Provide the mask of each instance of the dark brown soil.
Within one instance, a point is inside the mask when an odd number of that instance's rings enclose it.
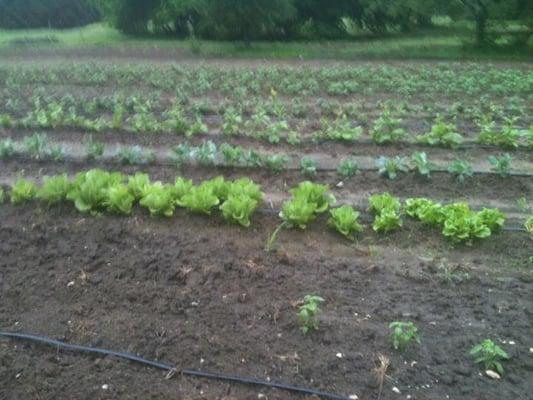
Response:
[[[181,213],[169,220],[150,219],[141,211],[128,218],[82,216],[69,206],[44,210],[38,205],[17,207],[7,205],[0,207],[0,286],[2,294],[0,324],[4,330],[32,332],[63,340],[132,352],[187,368],[233,373],[314,387],[366,399],[377,399],[379,390],[371,372],[380,353],[392,359],[381,398],[441,399],[445,398],[526,399],[533,388],[529,379],[533,366],[529,352],[531,333],[532,275],[520,267],[531,253],[531,242],[525,234],[502,234],[470,248],[454,248],[431,232],[407,227],[401,233],[380,237],[369,234],[354,248],[322,228],[320,222],[305,232],[282,232],[279,239],[280,249],[271,255],[262,251],[268,233],[274,228],[275,219],[257,216],[250,230],[227,226],[220,221]],[[87,398],[156,399],[225,399],[256,398],[261,392],[271,399],[300,398],[285,392],[181,377],[165,380],[162,372],[113,359],[74,354],[23,343],[0,340],[0,399],[82,399]],[[474,344],[487,337],[497,340],[511,354],[511,361],[505,363],[506,375],[500,382],[485,377],[466,353]],[[310,292],[325,298],[319,331],[304,335],[299,331],[296,316],[297,301]],[[423,340],[402,354],[392,351],[387,326],[393,320],[412,320],[417,324]],[[460,284],[444,284],[440,265],[458,267],[470,274],[470,279]],[[402,391],[402,397],[392,391],[393,386]]]

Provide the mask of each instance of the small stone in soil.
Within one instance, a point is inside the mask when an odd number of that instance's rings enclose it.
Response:
[[[394,392],[398,394],[401,394],[401,392],[397,387],[393,387],[392,390]]]
[[[501,377],[497,372],[490,370],[486,370],[485,372],[487,376],[493,379],[501,379]]]
[[[357,395],[353,394],[351,395],[349,395],[349,399],[352,400],[357,400],[359,399]]]
[[[109,385],[107,384],[103,384],[101,388],[104,390],[107,390],[109,387]]]

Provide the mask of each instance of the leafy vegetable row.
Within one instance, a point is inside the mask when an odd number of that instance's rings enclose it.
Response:
[[[30,180],[20,179],[11,187],[10,196],[12,204],[18,204],[37,198],[50,205],[70,200],[80,212],[89,213],[109,212],[119,214],[130,214],[135,203],[148,209],[151,215],[171,217],[176,207],[182,207],[192,212],[209,215],[218,207],[226,220],[247,227],[251,224],[250,217],[264,198],[259,185],[245,177],[232,181],[227,181],[221,176],[194,185],[192,181],[178,176],[173,184],[165,184],[159,181],[151,182],[148,174],[140,173],[129,176],[117,172],[113,173],[97,169],[79,173],[71,180],[64,174],[44,178],[43,183],[39,188]],[[377,232],[389,232],[402,227],[402,213],[433,226],[441,226],[443,235],[455,242],[469,242],[474,239],[487,237],[502,227],[505,221],[505,215],[496,209],[484,209],[479,212],[471,211],[467,203],[454,203],[445,206],[424,198],[407,199],[403,207],[399,198],[384,193],[369,196],[369,208],[375,215],[372,227]],[[329,210],[328,225],[350,240],[354,240],[357,233],[362,231],[363,227],[359,222],[360,213],[348,205],[332,208],[337,202],[326,185],[305,181],[290,190],[291,198],[283,203],[279,215],[283,222],[280,227],[305,229],[317,216]],[[0,200],[4,200],[5,194],[0,190]]]

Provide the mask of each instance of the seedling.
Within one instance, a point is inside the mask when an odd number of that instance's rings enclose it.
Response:
[[[428,161],[427,154],[424,152],[414,152],[411,156],[411,161],[415,168],[418,174],[426,178],[430,178],[431,172],[435,167],[433,164]]]
[[[463,160],[454,160],[447,170],[452,174],[455,175],[458,182],[463,183],[467,177],[473,177],[473,169],[471,164]]]
[[[14,142],[10,139],[9,138],[0,141],[0,158],[7,158],[12,157],[15,153],[15,146]]]
[[[278,154],[271,154],[273,155],[269,155],[264,158],[264,163],[265,167],[275,173],[278,173],[283,171],[286,170],[289,159],[287,156]]]
[[[63,162],[65,158],[65,156],[63,148],[59,145],[54,145],[50,147],[49,154],[53,161],[58,162]]]
[[[302,158],[301,161],[301,168],[303,175],[310,177],[316,175],[317,166],[315,161],[309,158]]]
[[[386,176],[388,178],[392,180],[396,178],[399,172],[407,172],[408,168],[405,162],[405,157],[400,156],[390,159],[382,155],[376,162],[376,166],[378,167],[380,175]]]
[[[86,144],[86,156],[88,160],[95,160],[103,156],[105,145],[101,142],[93,141],[92,137],[90,137]]]
[[[391,338],[394,349],[403,352],[410,343],[414,341],[420,344],[420,338],[418,334],[418,330],[413,322],[405,322],[395,321],[389,324],[389,328],[392,329]]]
[[[438,145],[446,147],[455,148],[459,147],[465,139],[460,134],[456,132],[456,127],[452,124],[447,124],[438,118],[436,122],[432,127],[431,131],[423,135],[418,136],[418,140],[419,142],[433,146]]]
[[[357,173],[359,169],[357,162],[355,160],[347,158],[348,159],[343,159],[339,164],[337,170],[338,174],[342,177],[346,178],[355,176]]]
[[[300,330],[305,334],[312,330],[318,330],[319,326],[318,315],[321,313],[320,304],[326,301],[321,297],[314,295],[306,295],[304,298],[304,303],[299,309],[298,315],[300,327]]]
[[[533,216],[532,214],[524,223],[524,227],[529,234],[533,235]]]
[[[500,361],[504,360],[508,360],[510,358],[506,352],[499,346],[489,339],[485,339],[479,344],[473,347],[470,351],[470,355],[475,356],[474,362],[477,364],[482,364],[486,370],[491,370],[503,375],[504,371],[503,367]]]
[[[45,155],[45,150],[48,143],[48,139],[46,134],[41,134],[37,133],[33,135],[25,138],[24,137],[23,144],[26,152],[33,158],[37,160],[42,159]]]
[[[508,176],[510,172],[510,163],[512,159],[511,155],[509,153],[505,153],[500,156],[489,156],[489,162],[492,166],[491,170],[496,172],[502,177]]]

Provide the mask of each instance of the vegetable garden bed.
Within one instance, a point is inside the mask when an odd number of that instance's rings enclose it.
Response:
[[[0,183],[5,201],[0,206],[0,330],[28,332],[73,342],[131,352],[184,368],[228,373],[290,383],[363,399],[526,398],[531,391],[532,350],[531,335],[533,241],[525,226],[533,193],[531,137],[532,74],[522,67],[467,64],[355,64],[298,66],[283,64],[260,67],[213,60],[199,66],[160,63],[154,68],[107,63],[34,65],[21,61],[1,66],[0,135]],[[198,380],[179,375],[166,381],[162,373],[109,358],[102,359],[1,340],[0,345],[0,398],[240,398],[297,399],[297,395],[275,390]],[[187,201],[168,185],[134,192],[125,176],[104,188],[93,205],[80,200],[81,173],[96,168],[132,175],[141,172],[172,186],[177,175],[198,184],[222,175],[227,182],[249,177],[264,194],[250,189],[193,188]],[[487,338],[508,353],[496,378],[468,352]],[[63,174],[70,185],[51,206],[38,189],[50,176]],[[459,241],[443,211],[461,213],[471,224],[472,240]],[[400,329],[416,328],[419,342],[392,341],[390,323],[413,322],[391,326]],[[148,194],[169,189],[173,194],[171,218]],[[407,137],[378,144],[376,130],[390,134],[400,128]],[[318,198],[313,187],[294,189],[305,180],[329,186]],[[235,210],[245,203],[252,212],[249,221]],[[210,215],[191,214],[201,199]],[[444,204],[468,202],[473,210],[453,209]],[[470,164],[473,174],[458,172],[461,162]],[[387,191],[401,202],[376,197]],[[443,206],[407,198],[430,198]],[[428,175],[418,162],[424,152]],[[500,209],[493,214],[481,211],[485,207]],[[312,202],[308,221],[303,211]],[[224,206],[234,194],[239,200]],[[270,156],[287,155],[286,162]],[[391,171],[391,159],[399,164]],[[284,220],[284,227],[271,236]]]

